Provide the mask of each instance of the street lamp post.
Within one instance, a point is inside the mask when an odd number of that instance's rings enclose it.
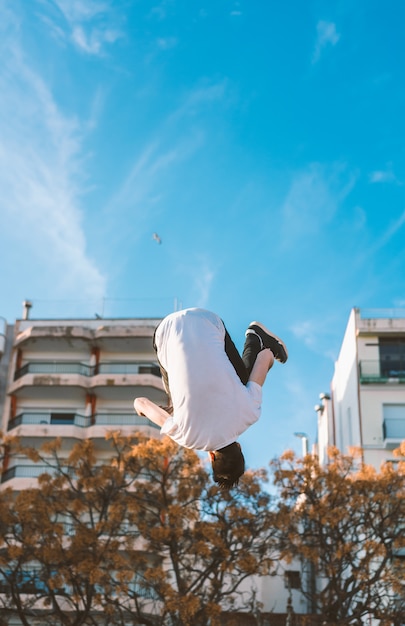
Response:
[[[308,453],[308,436],[306,433],[302,432],[295,432],[294,435],[295,436],[301,439],[302,443],[302,454],[304,458]]]
[[[314,567],[311,561],[307,560],[304,565],[303,569],[303,573],[305,573],[306,583],[306,587],[309,594],[308,609],[309,613],[313,615],[316,613],[316,606],[315,597],[316,589],[315,572]],[[302,456],[305,458],[308,454],[308,435],[303,432],[295,432],[293,435],[301,439],[302,443]],[[306,526],[310,524],[309,520],[303,523]]]

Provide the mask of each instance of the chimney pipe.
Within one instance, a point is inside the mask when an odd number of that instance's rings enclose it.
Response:
[[[32,307],[32,302],[27,300],[23,301],[23,320],[28,320],[31,307]]]

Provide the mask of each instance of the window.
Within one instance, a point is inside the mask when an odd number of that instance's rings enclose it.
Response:
[[[51,417],[50,422],[52,424],[63,425],[74,424],[75,417],[75,413],[51,413]]]
[[[139,374],[152,374],[156,376],[160,376],[160,368],[157,366],[153,364],[147,365],[140,365],[139,368]]]
[[[384,439],[396,439],[400,440],[405,438],[405,404],[383,404],[383,429]]]
[[[286,570],[285,573],[285,586],[289,589],[300,589],[301,586],[300,573],[298,570]]]
[[[405,337],[399,337],[395,338],[379,338],[379,349],[381,368],[381,376],[386,377],[405,376]]]

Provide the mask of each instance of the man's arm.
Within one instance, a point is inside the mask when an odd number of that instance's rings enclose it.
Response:
[[[144,397],[140,397],[135,399],[134,403],[134,407],[138,415],[146,417],[158,426],[162,427],[166,421],[169,416],[167,412],[152,401]]]

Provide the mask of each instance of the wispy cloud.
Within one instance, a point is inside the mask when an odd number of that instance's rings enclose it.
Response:
[[[47,13],[43,14],[42,18],[53,32],[56,37],[65,41],[69,41],[83,53],[91,55],[102,55],[107,45],[112,44],[124,36],[120,26],[120,19],[114,10],[112,2],[99,0],[46,0]],[[50,9],[57,7],[57,11]]]
[[[106,207],[107,213],[113,213],[116,220],[117,214],[130,210],[132,214],[136,214],[139,228],[142,222],[149,222],[154,213],[154,208],[158,204],[165,187],[164,182],[170,178],[179,166],[203,144],[203,138],[198,131],[193,131],[186,137],[178,137],[176,142],[172,142],[164,132],[158,133],[159,137],[151,140],[135,158],[133,165]]]
[[[156,43],[157,43],[158,48],[161,50],[169,50],[177,46],[178,41],[176,37],[168,37],[164,38],[158,38]]]
[[[179,276],[186,277],[187,282],[190,286],[189,293],[189,301],[192,305],[204,308],[209,304],[211,294],[211,290],[217,275],[217,269],[214,262],[205,251],[198,251],[190,250],[187,256],[187,264],[184,263],[184,257],[178,257],[176,271]]]
[[[293,333],[298,339],[302,340],[307,347],[313,347],[316,343],[317,329],[317,325],[314,321],[310,320],[301,320],[293,325],[291,329]]]
[[[372,183],[394,183],[401,184],[395,175],[390,166],[389,165],[386,169],[373,171],[369,176],[369,181]]]
[[[209,108],[226,106],[227,94],[226,84],[222,83],[200,85],[186,93],[178,103],[178,107],[163,117],[161,123],[145,145],[136,151],[132,165],[117,191],[109,200],[106,210],[106,221],[114,220],[115,230],[120,219],[125,226],[119,236],[124,239],[130,237],[132,242],[143,239],[146,233],[151,231],[164,213],[170,210],[180,211],[174,204],[170,193],[177,180],[183,187],[187,170],[187,161],[198,157],[198,152],[206,147],[208,130],[205,114]],[[195,241],[188,240],[183,242],[183,253],[178,256],[174,252],[171,261],[173,265],[173,272],[187,278],[187,284],[192,285],[193,295],[193,303],[203,307],[207,303],[215,276],[215,270],[211,260],[206,257],[206,239],[199,245]],[[184,264],[184,248],[189,249],[187,265]],[[133,225],[136,221],[136,229],[128,228],[129,214]]]
[[[340,38],[340,34],[336,30],[336,26],[333,22],[323,21],[322,20],[317,23],[317,37],[313,54],[312,61],[314,63],[318,62],[324,49],[328,46],[335,46],[338,42]]]
[[[284,245],[291,245],[299,239],[318,232],[326,224],[332,220],[340,204],[349,193],[354,185],[356,178],[355,174],[348,172],[344,164],[338,163],[328,166],[317,163],[312,163],[304,170],[297,172],[293,178],[282,209],[283,220],[284,224],[283,231],[283,239]]]
[[[331,315],[329,317],[302,319],[294,323],[290,329],[293,335],[311,351],[328,359],[334,361],[336,357],[337,353],[333,348],[334,344],[337,350],[338,342],[338,337],[335,337],[336,320]]]
[[[211,105],[221,105],[226,97],[226,86],[223,82],[197,87],[186,94],[177,108],[166,116],[147,145],[135,154],[133,163],[116,194],[110,200],[108,205],[114,212],[132,207],[133,212],[140,208],[145,220],[148,218],[144,207],[152,208],[165,186],[164,181],[168,180],[175,175],[177,170],[205,144],[205,130],[194,120]]]
[[[0,88],[2,95],[0,102],[0,118],[3,129],[0,151],[0,171],[2,230],[1,243],[3,254],[7,249],[15,255],[15,247],[21,250],[18,260],[22,267],[11,267],[9,273],[12,280],[14,270],[23,277],[30,277],[31,285],[35,285],[35,273],[41,273],[41,283],[46,284],[55,296],[70,297],[79,293],[84,297],[98,298],[104,294],[106,279],[86,252],[87,244],[82,224],[81,196],[83,161],[81,128],[78,121],[61,113],[47,83],[29,64],[27,55],[21,45],[15,20],[9,19],[7,33],[3,38],[1,53],[0,78]],[[3,12],[2,19],[7,17]]]
[[[377,239],[372,247],[367,250],[367,257],[374,255],[378,251],[387,245],[391,240],[400,230],[404,226],[405,222],[405,209],[396,220],[390,222],[387,228],[382,232],[381,236]]]
[[[218,82],[208,83],[199,85],[185,94],[184,98],[178,107],[167,120],[170,125],[188,116],[192,116],[198,113],[206,112],[209,106],[217,106],[226,107],[228,103],[232,99],[229,86],[226,80]]]
[[[207,305],[209,299],[211,287],[215,277],[215,272],[208,259],[204,258],[203,257],[194,269],[193,276],[195,288],[195,298],[198,306],[203,307]]]
[[[243,13],[240,6],[240,2],[235,2],[235,6],[231,9],[230,14],[230,15],[234,17],[238,17],[242,16]]]

